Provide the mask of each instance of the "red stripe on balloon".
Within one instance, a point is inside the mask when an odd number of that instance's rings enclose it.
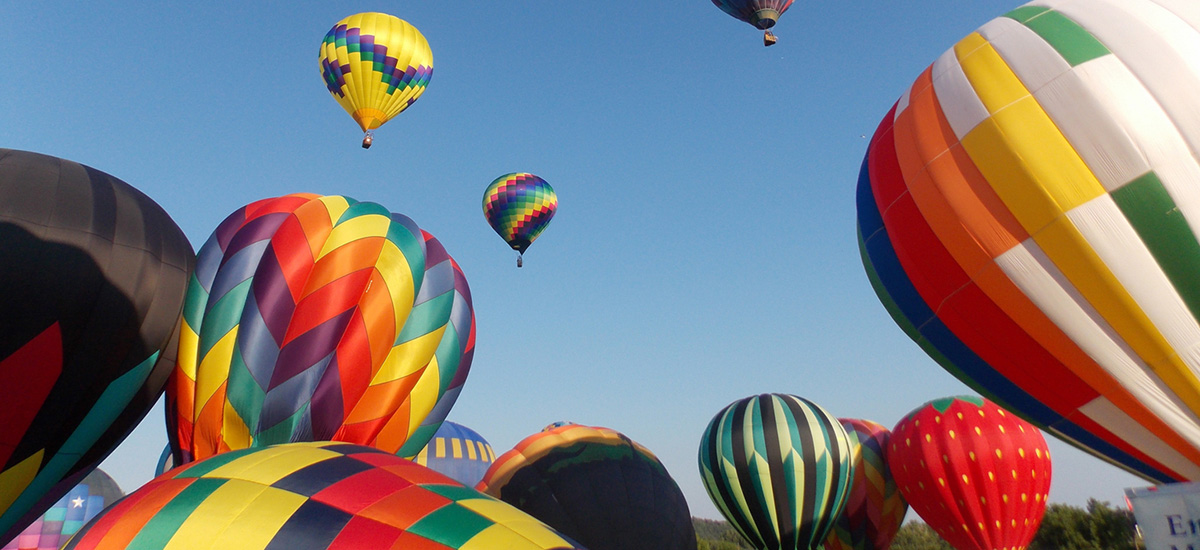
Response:
[[[62,372],[63,364],[63,345],[60,325],[55,322],[0,362],[0,403],[4,403],[7,414],[0,426],[0,464],[6,464],[49,395]]]

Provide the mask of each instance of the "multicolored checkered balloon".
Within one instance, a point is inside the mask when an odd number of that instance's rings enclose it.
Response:
[[[512,173],[498,178],[489,185],[483,196],[483,212],[489,224],[520,256],[545,229],[556,212],[558,202],[555,191],[546,181],[535,175],[527,173]],[[518,267],[522,266],[519,258]]]
[[[439,242],[408,218],[377,204],[342,197],[297,194],[254,202],[229,216],[201,249],[184,310],[179,362],[169,384],[167,414],[179,465],[229,450],[297,441],[333,440],[374,446],[388,452],[415,456],[437,429],[465,380],[473,354],[475,325],[469,290],[461,270]]]
[[[520,550],[571,550],[579,547],[542,523],[507,504],[462,485],[430,469],[376,449],[344,443],[322,442],[289,444],[227,452],[176,469],[158,477],[102,513],[81,530],[64,548],[72,550],[97,550],[109,548],[165,549],[169,548],[261,550],[283,548],[290,550],[398,548],[409,550],[477,550],[505,548]]]
[[[886,456],[890,431],[885,427],[870,420],[839,418],[846,431],[851,445],[851,461],[853,465],[853,472],[847,504],[824,543],[824,550],[887,550],[898,531],[909,507],[901,495],[888,467]]]
[[[433,67],[432,52],[424,36],[411,24],[394,16],[381,13],[359,13],[343,19],[334,25],[323,39],[319,53],[320,72],[329,92],[367,134],[407,108],[423,94],[431,78]],[[370,147],[370,139],[364,139],[363,148]]]

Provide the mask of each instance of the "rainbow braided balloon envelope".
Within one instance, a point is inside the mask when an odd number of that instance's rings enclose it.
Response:
[[[619,432],[606,428],[569,424],[545,429],[527,437],[496,459],[477,488],[537,518],[592,550],[695,550],[697,543],[693,524],[686,501],[677,484],[654,454]]]
[[[800,397],[782,394],[762,394],[735,401],[713,417],[702,437],[698,454],[702,480],[710,497],[730,523],[755,547],[764,550],[806,550],[819,548],[847,502],[852,477],[851,444],[841,423],[821,407]]]
[[[775,25],[778,19],[791,5],[794,0],[712,0],[714,5],[735,18],[746,22],[762,30],[769,29]]]
[[[23,531],[0,550],[59,550],[66,541],[107,506],[125,496],[114,480],[100,469],[95,469]]]
[[[421,426],[443,397],[455,398],[462,382],[457,372],[468,367],[473,348],[473,316],[464,276],[440,244],[408,218],[376,204],[342,197],[297,194],[254,202],[229,216],[201,249],[185,307],[179,363],[168,389],[168,422],[179,465],[228,450],[296,441],[333,440],[372,445],[395,454],[409,439],[421,439],[413,455],[438,428]]]
[[[498,178],[491,183],[485,191],[483,198],[483,212],[490,226],[515,250],[521,255],[545,229],[556,212],[558,200],[553,188],[542,178],[529,173],[513,173]]]
[[[506,504],[405,459],[375,449],[343,443],[323,442],[290,444],[228,452],[178,468],[156,478],[99,515],[64,547],[71,550],[132,549],[346,550],[369,549],[440,550],[488,550],[501,549],[526,550],[573,549],[577,546],[535,519]]]
[[[824,550],[887,550],[901,525],[908,508],[888,468],[886,457],[890,432],[886,427],[868,420],[839,418],[846,431],[852,448],[851,454],[854,473],[845,510],[838,518],[824,545]]]
[[[491,446],[483,437],[473,430],[456,423],[447,421],[441,424],[434,436],[424,448],[414,457],[413,461],[445,475],[467,486],[472,487],[479,483],[496,457]]]
[[[345,18],[334,25],[323,39],[319,53],[320,72],[329,92],[365,132],[377,128],[404,110],[420,97],[429,83],[433,68],[432,52],[424,36],[412,25],[394,16],[381,13],[360,13]]]
[[[1166,1],[1048,0],[1023,6],[987,23],[951,48],[918,77],[880,124],[864,160],[858,187],[858,224],[863,261],[878,296],[903,330],[948,371],[990,399],[1066,441],[1155,482],[1200,480],[1200,244],[1196,236],[1200,223],[1200,66],[1195,62],[1200,36],[1200,14],[1191,2]]]
[[[1037,428],[989,401],[975,396],[939,398],[910,411],[894,428],[888,442],[888,466],[903,497],[924,521],[957,550],[1018,550],[1026,548],[1035,535],[1044,513],[1051,481],[1051,460],[1045,440]]]

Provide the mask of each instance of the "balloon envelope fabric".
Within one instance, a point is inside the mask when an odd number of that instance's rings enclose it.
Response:
[[[442,424],[428,444],[414,457],[413,461],[445,475],[470,488],[479,483],[496,457],[490,444],[475,431],[456,423],[447,421]]]
[[[555,214],[558,202],[555,190],[543,179],[530,173],[514,173],[502,176],[493,181],[485,191],[483,198],[483,211],[486,219],[492,228],[515,250],[522,254],[545,229]]]
[[[336,196],[296,194],[255,202],[231,214],[199,251],[196,275],[189,286],[180,347],[181,358],[168,390],[167,417],[177,465],[227,450],[295,441],[336,440],[370,445],[395,454],[412,438],[414,455],[438,428],[421,423],[446,398],[452,402],[465,379],[474,346],[474,318],[465,277],[438,241],[406,217],[377,204]]]
[[[796,396],[781,394],[763,394],[735,401],[716,415],[705,430],[699,447],[699,463],[702,480],[710,497],[730,523],[756,548],[767,550],[801,550],[815,549],[822,544],[847,501],[852,476],[851,445],[845,430],[837,419],[816,404]]]
[[[1153,0],[1131,2],[1046,0],[1026,5],[992,20],[948,50],[922,74],[885,117],[871,141],[858,182],[858,224],[863,260],[875,290],[893,318],[930,356],[970,387],[1064,440],[1155,482],[1200,480],[1200,284],[1200,242],[1200,166],[1194,145],[1200,141],[1200,67],[1193,62],[1200,37],[1200,14],[1187,3]]]
[[[697,539],[684,495],[659,460],[650,451],[612,429],[571,424],[547,428],[526,438],[496,460],[485,475],[478,488],[528,513],[592,550],[693,550]]]
[[[944,539],[958,550],[996,550],[1025,548],[1035,535],[1045,510],[1051,479],[1051,462],[1046,442],[1037,428],[983,398],[968,396],[933,400],[915,409],[898,423],[889,439],[888,464],[899,490],[915,512]]]
[[[568,549],[577,547],[535,519],[503,503],[408,460],[372,448],[337,442],[310,442],[231,451],[178,468],[156,478],[98,516],[69,542],[65,549],[277,549],[296,550],[323,549],[488,550],[507,547],[515,550]]]
[[[69,538],[107,506],[122,498],[124,494],[114,480],[100,469],[93,469],[83,480],[49,508],[46,512],[26,528],[14,539],[4,546],[2,550],[59,550]]]
[[[824,550],[885,550],[889,548],[902,523],[908,508],[888,467],[887,458],[890,431],[885,427],[867,419],[839,419],[846,430],[852,449],[853,476],[846,507],[835,523],[833,529],[824,544]]]
[[[370,12],[352,15],[336,23],[324,37],[319,52],[319,64],[322,77],[331,95],[364,131],[375,129],[410,106],[423,94],[432,76],[433,66],[432,52],[426,39],[414,26],[392,15]]]
[[[0,419],[0,540],[9,541],[71,489],[115,448],[156,402],[174,364],[181,310],[195,254],[184,234],[159,205],[123,181],[94,169],[64,159],[0,148]]]
[[[713,0],[713,4],[732,16],[763,30],[771,28],[775,25],[778,19],[791,5],[794,0]]]

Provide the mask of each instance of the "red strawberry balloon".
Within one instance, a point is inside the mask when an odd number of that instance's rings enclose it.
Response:
[[[1036,533],[1045,509],[1051,477],[1051,461],[1045,440],[1038,429],[988,400],[973,395],[930,401],[906,415],[891,432],[887,461],[902,495],[914,511],[945,540],[958,550],[1021,550],[1028,545]]]

